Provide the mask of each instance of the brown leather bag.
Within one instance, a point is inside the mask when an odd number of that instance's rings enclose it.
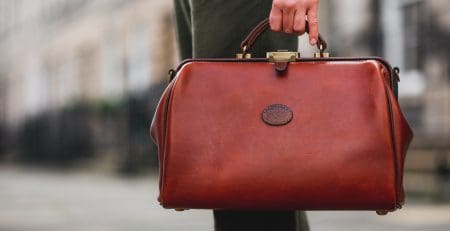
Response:
[[[402,181],[405,156],[412,137],[412,132],[402,113],[396,98],[398,71],[381,58],[328,58],[325,52],[326,42],[321,38],[318,44],[320,51],[315,58],[298,58],[295,53],[277,52],[269,53],[267,58],[249,58],[248,52],[258,36],[268,28],[268,19],[254,29],[242,44],[243,53],[237,59],[193,59],[182,62],[172,74],[173,78],[161,98],[151,125],[151,134],[158,148],[160,171],[160,194],[158,199],[163,207],[179,209],[199,208],[203,209],[280,210],[374,210],[381,215],[399,208],[405,201]]]

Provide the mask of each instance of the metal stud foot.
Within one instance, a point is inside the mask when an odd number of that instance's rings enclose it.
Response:
[[[379,210],[375,212],[377,213],[377,215],[383,216],[388,214],[389,211],[385,210]]]

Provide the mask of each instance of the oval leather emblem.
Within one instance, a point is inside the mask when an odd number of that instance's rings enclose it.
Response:
[[[266,123],[270,125],[275,126],[283,125],[287,124],[291,121],[293,117],[293,113],[291,109],[286,105],[282,104],[271,104],[264,109],[262,113],[262,120]]]

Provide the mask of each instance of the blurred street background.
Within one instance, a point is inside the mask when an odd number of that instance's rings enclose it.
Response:
[[[0,231],[59,230],[212,230],[212,215],[210,211],[194,211],[176,212],[162,209],[157,202],[157,162],[156,149],[149,136],[148,131],[157,102],[168,81],[167,71],[179,63],[174,34],[172,0],[0,0]],[[378,216],[373,212],[308,212],[312,230],[450,230],[450,0],[320,0],[320,30],[326,39],[332,56],[381,56],[395,66],[400,67],[399,100],[403,110],[415,133],[415,137],[407,158],[404,178],[408,203],[402,210],[386,216]],[[304,57],[312,56],[314,50],[302,36],[299,49]]]

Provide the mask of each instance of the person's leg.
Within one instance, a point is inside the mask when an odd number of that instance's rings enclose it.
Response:
[[[297,225],[297,231],[309,231],[310,229],[308,219],[307,220],[307,215],[305,211],[296,211]]]
[[[305,211],[243,211],[221,210],[214,210],[214,225],[215,231],[309,231],[309,225]]]
[[[192,58],[192,36],[191,9],[190,5],[189,0],[174,0],[175,19],[176,29],[177,41],[181,59],[185,59]]]
[[[234,57],[236,53],[240,51],[240,44],[253,27],[269,15],[272,0],[175,0],[177,32],[182,59],[189,58],[219,58]],[[273,230],[280,231],[305,231],[309,230],[306,214],[302,211],[214,211],[215,231],[269,231]],[[256,43],[251,52],[253,57],[265,57],[265,51],[275,51],[280,49],[297,50],[297,37],[289,35],[267,31]]]
[[[215,231],[291,231],[296,231],[300,230],[302,231],[309,230],[308,223],[304,212],[286,211],[231,211],[218,210],[214,211],[215,227]]]

